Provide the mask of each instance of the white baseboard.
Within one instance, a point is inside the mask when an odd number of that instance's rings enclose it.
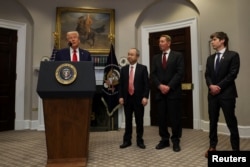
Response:
[[[250,138],[250,126],[244,126],[238,125],[239,132],[240,138]],[[218,133],[221,134],[230,135],[230,133],[227,127],[226,123],[218,123]],[[207,121],[201,120],[201,129],[204,131],[209,132],[209,121]]]
[[[15,130],[24,130],[25,128],[25,121],[23,120],[15,120]]]
[[[45,126],[43,125],[38,125],[37,130],[40,131],[45,131]]]
[[[122,122],[121,125],[120,129],[121,127],[122,129],[125,128],[125,122]]]
[[[23,130],[28,129],[32,130],[37,129],[38,125],[38,120],[16,120],[15,123],[15,130]]]
[[[25,122],[25,129],[36,130],[37,130],[38,124],[38,120],[24,120]]]
[[[44,131],[44,125],[40,125],[38,124],[38,120],[28,120],[20,121],[16,120],[15,123],[15,130],[21,130],[28,129],[33,130]],[[250,138],[250,126],[243,126],[239,125],[238,127],[240,136],[240,138]],[[225,123],[218,123],[218,133],[221,134],[230,135],[230,133]],[[198,123],[199,125],[200,123],[200,129],[206,132],[209,132],[209,121],[201,120],[199,124],[198,122],[200,121],[196,121],[197,126],[199,127]],[[144,117],[144,126],[150,126],[150,118],[146,117]],[[120,126],[121,128],[125,128],[125,122],[121,122]],[[133,126],[135,126],[135,121],[133,118]]]

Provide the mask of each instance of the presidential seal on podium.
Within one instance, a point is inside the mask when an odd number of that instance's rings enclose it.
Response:
[[[74,65],[68,63],[64,63],[62,64],[56,68],[55,74],[56,80],[60,83],[64,85],[67,85],[73,83],[77,77],[77,71],[75,67],[74,66]]]

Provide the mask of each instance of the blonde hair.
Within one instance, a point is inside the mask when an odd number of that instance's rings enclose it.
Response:
[[[161,37],[165,37],[166,40],[170,42],[171,42],[172,39],[171,38],[169,35],[164,35],[166,34],[159,36]]]
[[[79,39],[79,35],[78,31],[71,31],[67,32],[66,36],[68,40],[68,36],[71,34],[76,34],[78,37]]]

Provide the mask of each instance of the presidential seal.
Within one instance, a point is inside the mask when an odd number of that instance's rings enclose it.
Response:
[[[120,70],[118,66],[113,64],[109,65],[108,64],[105,68],[104,73],[104,77],[103,88],[105,93],[109,95],[117,94],[118,92],[118,87],[120,76]]]
[[[74,82],[77,76],[77,71],[75,67],[71,64],[67,63],[64,63],[57,67],[56,71],[55,72],[55,76],[57,81],[62,84],[66,85],[70,84]]]

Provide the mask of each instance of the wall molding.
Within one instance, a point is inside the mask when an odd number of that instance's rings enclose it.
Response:
[[[37,130],[38,124],[38,120],[24,120],[24,126],[25,124],[24,129],[34,130]]]
[[[38,120],[25,120],[22,122],[18,122],[23,125],[24,125],[24,129],[36,130],[40,131],[44,131],[44,126],[42,127],[39,125]],[[243,126],[239,125],[238,127],[240,136],[240,138],[245,138],[250,139],[250,126]],[[224,123],[218,123],[218,133],[224,135],[230,135],[230,133],[228,129],[226,124]],[[205,132],[209,132],[209,121],[201,120],[201,130]],[[125,128],[125,124],[123,121],[120,128]],[[135,119],[133,119],[133,126],[135,126]],[[143,125],[146,126],[148,125]]]
[[[250,138],[250,126],[244,126],[238,125],[239,132],[240,136],[240,138]],[[220,123],[219,121],[218,126],[218,133],[220,134],[227,135],[229,136],[230,134],[229,129],[227,127],[226,123]],[[209,121],[201,120],[201,130],[203,130],[205,132],[209,132]]]
[[[17,41],[16,66],[16,72],[17,76],[16,81],[15,102],[15,110],[16,114],[15,125],[15,130],[20,130],[25,128],[24,121],[24,107],[25,91],[24,93],[25,87],[25,65],[26,45],[26,24],[24,23],[13,21],[8,20],[0,19],[0,27],[4,28],[9,29],[17,30],[18,42]]]

